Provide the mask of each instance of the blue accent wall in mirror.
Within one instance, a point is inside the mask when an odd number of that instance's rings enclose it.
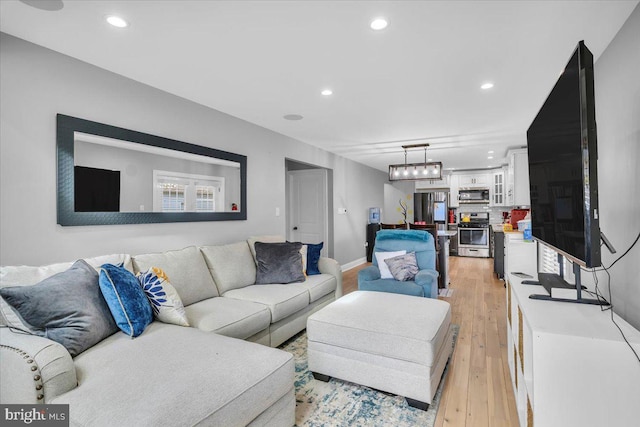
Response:
[[[247,220],[246,184],[247,164],[246,156],[74,117],[57,114],[57,223],[63,226],[209,221]]]

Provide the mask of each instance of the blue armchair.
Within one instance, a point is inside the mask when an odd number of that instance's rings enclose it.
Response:
[[[429,232],[421,230],[382,230],[377,233],[374,248],[372,261],[373,265],[359,271],[358,276],[358,290],[396,293],[431,298],[438,298],[438,273],[435,268],[436,262],[436,252],[433,237]],[[404,250],[408,253],[415,252],[419,271],[413,281],[398,281],[394,279],[382,279],[375,254],[379,252],[391,252]]]

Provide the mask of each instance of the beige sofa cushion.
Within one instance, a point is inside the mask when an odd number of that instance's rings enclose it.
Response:
[[[230,298],[217,297],[204,300],[186,307],[187,316],[192,326],[207,332],[212,332],[238,339],[246,339],[269,327],[271,316],[269,308],[262,304]]]
[[[335,276],[328,274],[322,274],[316,275],[307,276],[305,282],[289,284],[288,286],[297,287],[306,289],[309,295],[309,303],[312,303],[318,300],[324,296],[335,291],[337,286],[337,282]]]
[[[305,308],[309,303],[309,295],[306,289],[289,285],[275,284],[262,284],[260,285],[253,285],[242,288],[231,290],[224,294],[224,298],[232,298],[247,301],[251,301],[266,305],[271,310],[271,323],[274,323],[289,316],[294,313]]]
[[[269,347],[194,329],[154,322],[141,335],[133,340],[122,333],[117,333],[74,358],[79,384],[77,388],[51,401],[52,404],[69,404],[71,408],[71,425],[147,426],[246,425],[289,392],[294,381],[294,362],[291,354]]]
[[[202,255],[198,248],[192,246],[179,250],[174,250],[161,253],[156,253],[137,255],[133,258],[133,263],[136,274],[152,267],[159,267],[166,273],[170,282],[176,289],[185,307],[196,302],[219,295],[216,286]]]
[[[243,241],[241,242],[220,246],[205,246],[200,248],[212,276],[220,294],[224,294],[226,291],[255,284],[256,276],[256,265],[247,242]]]

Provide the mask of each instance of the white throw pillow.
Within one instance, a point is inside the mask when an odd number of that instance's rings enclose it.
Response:
[[[376,252],[375,254],[378,265],[381,275],[381,279],[392,279],[394,278],[392,274],[384,260],[398,256],[407,254],[406,249],[401,251],[387,252]]]
[[[145,271],[139,273],[137,277],[144,292],[150,303],[155,318],[161,322],[183,326],[190,326],[188,320],[182,301],[175,288],[170,283],[168,278],[162,269],[156,267],[152,267]]]

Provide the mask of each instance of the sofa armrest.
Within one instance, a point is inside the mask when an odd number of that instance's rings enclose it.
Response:
[[[431,270],[425,269],[419,271],[414,280],[416,284],[422,286],[424,290],[424,297],[437,298],[438,294],[438,290],[437,286],[439,274],[436,270]]]
[[[366,282],[381,279],[380,269],[376,266],[372,265],[358,271],[358,285],[362,282]]]
[[[318,263],[318,268],[321,273],[326,274],[330,274],[336,277],[337,285],[336,289],[335,294],[336,299],[340,298],[343,294],[342,283],[342,272],[340,264],[335,260],[330,258],[324,257],[320,257]]]
[[[27,334],[17,331],[15,332],[3,326],[0,330],[0,392],[0,403],[40,404],[45,403],[77,386],[76,370],[72,359],[65,347],[58,343],[42,337]]]

